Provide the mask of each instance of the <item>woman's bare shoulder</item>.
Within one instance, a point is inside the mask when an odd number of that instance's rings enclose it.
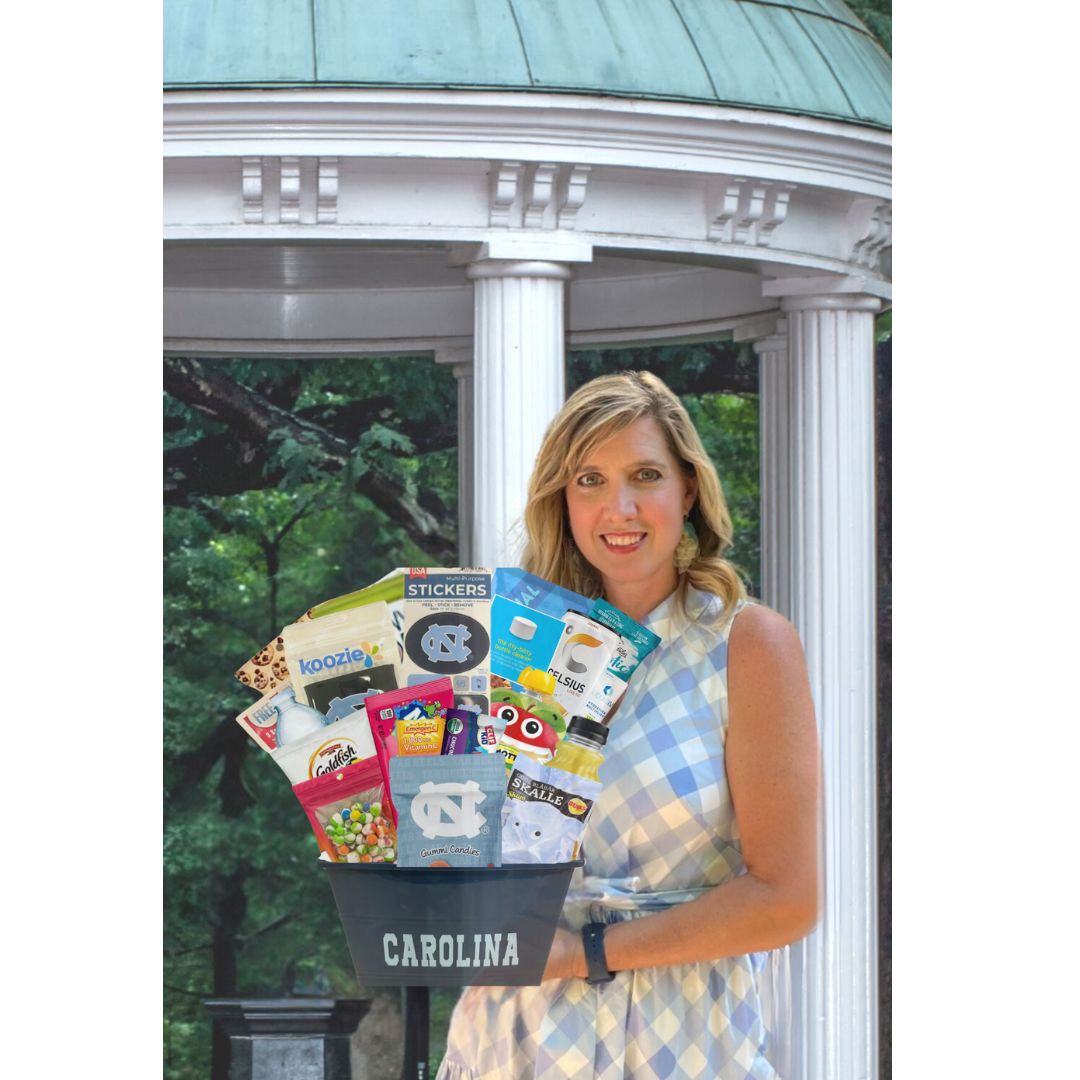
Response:
[[[734,692],[744,690],[751,693],[776,687],[778,683],[794,679],[801,683],[806,679],[805,659],[802,645],[795,627],[783,615],[764,605],[753,603],[745,606],[736,616],[730,629],[728,647],[728,673],[730,689]]]

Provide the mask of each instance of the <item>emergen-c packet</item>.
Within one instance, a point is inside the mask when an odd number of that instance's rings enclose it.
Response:
[[[377,760],[370,758],[334,772],[294,785],[293,790],[305,811],[322,851],[334,862],[394,862],[396,854],[396,835],[393,823],[386,813],[387,794]]]
[[[392,620],[386,602],[378,602],[285,627],[282,633],[285,656],[297,699],[303,701],[325,714],[333,699],[345,699],[370,689],[387,690],[400,686],[400,674]]]
[[[337,771],[353,762],[377,756],[366,713],[355,712],[298,741],[272,751],[272,758],[286,774],[292,784],[296,784]]]
[[[445,718],[446,712],[453,704],[452,684],[447,676],[430,682],[389,691],[368,697],[364,704],[384,779],[389,789],[389,761],[399,754],[397,723],[399,719],[439,716]],[[390,803],[392,812],[394,808],[392,797]]]

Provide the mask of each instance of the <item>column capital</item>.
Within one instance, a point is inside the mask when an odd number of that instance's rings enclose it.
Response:
[[[750,322],[742,323],[735,327],[733,331],[733,340],[738,343],[755,343],[767,338],[782,337],[787,333],[787,320],[777,313],[773,313],[757,318]]]
[[[497,278],[538,278],[565,281],[572,277],[572,268],[564,263],[540,260],[481,259],[467,265],[465,271],[467,279],[474,280]]]
[[[593,258],[593,245],[588,239],[567,230],[539,230],[513,229],[493,233],[480,243],[457,243],[449,245],[448,262],[449,266],[463,266],[489,260],[528,261],[547,261],[561,263],[591,262]]]
[[[883,306],[881,298],[872,295],[853,293],[842,293],[836,294],[823,293],[814,295],[781,296],[781,310],[785,312],[820,311],[828,310],[837,311],[851,311],[877,313]]]
[[[454,376],[459,379],[471,374],[473,363],[473,346],[469,344],[457,344],[453,345],[436,345],[434,356],[436,364],[451,366]]]
[[[753,342],[752,347],[754,351],[759,357],[769,353],[786,353],[788,340],[786,334],[777,334],[762,338]]]

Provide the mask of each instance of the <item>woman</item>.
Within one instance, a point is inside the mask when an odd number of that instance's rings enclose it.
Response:
[[[817,849],[818,748],[812,701],[800,645],[793,627],[777,613],[749,601],[735,569],[721,557],[731,543],[731,524],[718,477],[684,408],[667,387],[651,373],[627,373],[593,380],[571,396],[548,430],[529,486],[524,567],[549,581],[607,600],[660,635],[663,643],[638,669],[610,724],[600,795],[584,836],[585,866],[575,877],[539,988],[467,988],[455,1009],[439,1080],[771,1079],[779,1076],[760,985],[765,953],[805,936],[816,922],[819,890]]]

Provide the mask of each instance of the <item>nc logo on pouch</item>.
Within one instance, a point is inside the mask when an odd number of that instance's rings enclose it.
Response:
[[[442,611],[423,616],[411,625],[405,637],[405,651],[410,661],[418,668],[439,675],[457,675],[477,667],[485,661],[488,654],[490,641],[488,632],[480,622],[463,613]]]
[[[452,838],[457,837],[474,838],[479,834],[486,821],[485,816],[478,811],[478,805],[487,797],[475,779],[464,783],[436,783],[429,781],[420,785],[418,794],[413,798],[410,808],[411,817],[427,839],[438,837]]]

